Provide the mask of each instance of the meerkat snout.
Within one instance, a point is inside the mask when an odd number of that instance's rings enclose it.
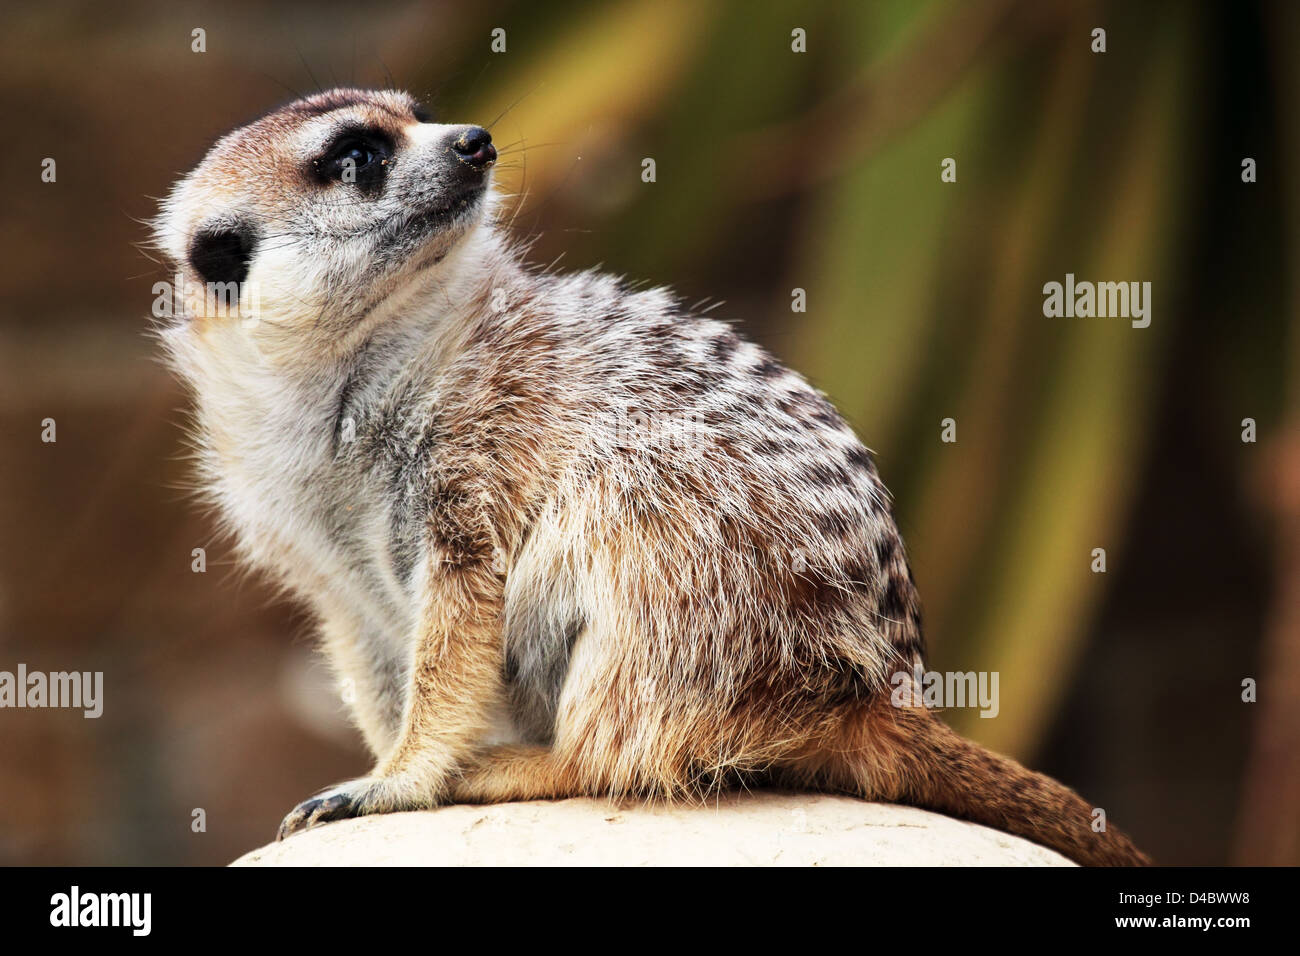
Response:
[[[492,142],[490,133],[484,128],[475,126],[465,130],[451,145],[462,162],[473,168],[486,169],[495,163],[497,152]]]

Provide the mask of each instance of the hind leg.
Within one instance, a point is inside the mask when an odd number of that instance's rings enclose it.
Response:
[[[592,788],[583,786],[576,773],[558,760],[553,750],[542,747],[518,746],[492,747],[480,755],[476,762],[467,766],[451,783],[451,796],[455,802],[480,804],[543,799],[557,799],[592,794]]]

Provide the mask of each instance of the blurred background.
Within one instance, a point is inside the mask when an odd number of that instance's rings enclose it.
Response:
[[[271,839],[282,815],[312,791],[369,769],[299,608],[239,571],[209,519],[185,499],[184,398],[146,338],[153,283],[168,277],[138,249],[158,198],[223,132],[298,94],[338,84],[398,85],[424,98],[441,121],[492,123],[517,232],[538,264],[604,268],[706,301],[828,392],[873,450],[893,494],[926,611],[933,669],[999,671],[1000,716],[950,711],[958,729],[1074,786],[1163,864],[1300,863],[1300,246],[1300,14],[1292,3],[1006,0],[785,3],[738,0],[383,2],[97,4],[50,1],[3,12],[0,101],[13,140],[0,159],[0,669],[104,671],[104,716],[88,721],[77,711],[0,710],[0,863],[220,864]],[[1044,318],[1042,286],[1071,272],[1081,280],[1152,282],[1152,320]],[[943,418],[957,421],[957,443],[939,441]],[[193,548],[207,548],[207,573],[191,571]],[[641,182],[642,158],[656,159],[657,183]],[[57,183],[40,181],[43,158],[57,160]],[[57,443],[40,441],[44,418],[57,420]],[[1107,573],[1091,572],[1093,548],[1106,549]],[[1242,703],[1244,679],[1258,681],[1258,703]],[[956,159],[956,183],[941,182],[943,159]],[[1244,158],[1257,161],[1258,182],[1242,182]],[[807,312],[792,312],[792,289],[806,290]],[[191,52],[193,29],[206,30],[206,53]],[[492,29],[505,29],[506,52],[491,52]],[[1256,421],[1258,442],[1242,442],[1244,418]],[[1091,52],[1096,27],[1106,29],[1106,53]],[[791,51],[794,29],[806,31],[806,53]]]

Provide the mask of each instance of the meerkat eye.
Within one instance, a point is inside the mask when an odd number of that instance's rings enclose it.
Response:
[[[345,170],[350,162],[355,170],[360,170],[366,168],[376,159],[375,153],[366,145],[362,143],[356,143],[343,145],[333,158],[332,165],[337,170]]]
[[[321,166],[321,171],[329,178],[335,181],[345,181],[349,172],[360,175],[376,161],[376,154],[366,143],[355,140],[347,140],[332,150]]]
[[[340,135],[321,157],[313,161],[314,168],[319,177],[325,181],[366,186],[376,186],[382,178],[391,159],[392,147],[387,137],[375,133],[350,131]]]

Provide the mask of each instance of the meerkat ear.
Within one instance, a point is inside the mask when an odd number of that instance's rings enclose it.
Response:
[[[242,283],[247,277],[250,262],[256,243],[256,238],[251,228],[243,223],[222,223],[202,227],[195,235],[189,246],[189,260],[191,265],[204,281],[210,283]]]

